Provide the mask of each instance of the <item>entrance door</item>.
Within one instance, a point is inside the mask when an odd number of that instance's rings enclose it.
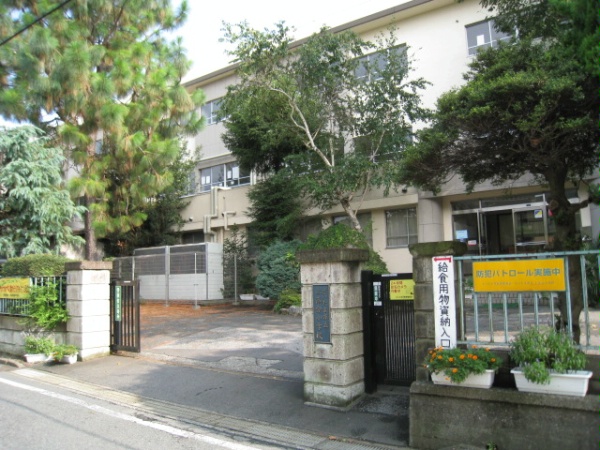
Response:
[[[375,392],[378,384],[410,385],[416,378],[414,314],[414,303],[412,274],[398,274],[374,275],[368,271],[363,271],[363,319],[365,342],[365,386],[367,392]]]
[[[141,348],[139,289],[139,282],[137,281],[114,281],[111,283],[110,302],[111,324],[111,351],[123,351],[140,352]]]

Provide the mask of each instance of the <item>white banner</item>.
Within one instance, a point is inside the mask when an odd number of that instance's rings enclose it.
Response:
[[[437,256],[432,258],[433,272],[434,317],[435,323],[435,347],[452,348],[456,347],[457,333],[456,310],[453,256]]]

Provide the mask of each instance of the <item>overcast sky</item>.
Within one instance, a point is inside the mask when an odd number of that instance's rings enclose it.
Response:
[[[405,2],[408,0],[305,0],[290,2],[279,0],[224,0],[206,3],[198,0],[187,0],[190,7],[187,23],[176,33],[183,37],[188,56],[195,64],[184,79],[189,80],[208,73],[228,65],[229,59],[225,54],[226,44],[218,41],[223,35],[221,30],[223,22],[235,24],[246,20],[252,27],[260,29],[272,28],[275,23],[283,20],[287,25],[297,28],[294,37],[298,39],[309,35],[324,25],[333,27]]]

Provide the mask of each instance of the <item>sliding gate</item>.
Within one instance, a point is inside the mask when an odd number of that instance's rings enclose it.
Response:
[[[133,281],[119,281],[111,281],[110,307],[111,309],[111,352],[124,351],[141,352],[140,333],[140,315],[139,292],[139,283],[137,280]]]
[[[397,274],[375,275],[369,271],[362,271],[362,278],[363,316],[365,364],[365,388],[368,393],[375,392],[378,384],[410,385],[416,378],[414,311],[414,299],[412,274]]]

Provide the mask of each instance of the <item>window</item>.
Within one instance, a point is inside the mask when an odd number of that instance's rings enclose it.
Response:
[[[95,155],[97,155],[98,156],[103,154],[104,153],[103,144],[103,140],[101,139],[97,139],[96,141],[95,139],[94,147]]]
[[[201,115],[206,118],[206,124],[209,125],[215,124],[219,122],[219,118],[218,115],[220,108],[221,99],[215,99],[217,100],[210,101],[205,104],[201,107]]]
[[[196,168],[188,174],[188,180],[186,192],[187,195],[192,195],[196,193],[197,189]]]
[[[411,244],[417,243],[417,217],[416,208],[407,208],[403,209],[389,210],[385,212],[386,218],[386,246],[389,248],[406,247]]]
[[[355,70],[355,75],[359,80],[370,81],[378,80],[382,78],[381,74],[386,68],[389,63],[390,55],[406,57],[406,46],[398,46],[388,49],[373,53],[359,58],[359,62],[358,66]]]
[[[490,20],[466,26],[468,50],[469,55],[475,55],[479,49],[485,47],[497,47],[499,41],[511,39],[511,34],[501,32],[496,29],[494,20]]]
[[[218,186],[235,187],[250,184],[250,173],[242,170],[237,163],[227,163],[205,168],[200,170],[201,180],[201,192],[207,192],[214,186]]]

